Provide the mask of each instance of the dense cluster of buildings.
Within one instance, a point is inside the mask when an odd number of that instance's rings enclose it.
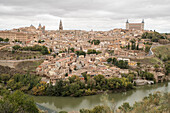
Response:
[[[142,34],[145,32],[152,32],[144,29],[144,20],[140,23],[132,23],[126,22],[126,29],[115,29],[108,31],[96,31],[90,30],[92,31],[76,30],[64,30],[61,19],[58,30],[45,30],[45,26],[42,27],[40,23],[37,29],[32,24],[30,27],[26,27],[15,29],[8,31],[0,31],[0,37],[5,39],[6,38],[10,39],[10,43],[14,43],[18,41],[22,42],[23,46],[32,46],[37,44],[46,46],[52,50],[51,56],[47,56],[43,63],[37,67],[36,72],[40,75],[45,76],[45,80],[54,84],[56,80],[61,78],[66,79],[70,76],[75,75],[79,76],[83,81],[82,73],[86,73],[90,75],[90,76],[94,76],[100,74],[104,75],[106,77],[110,77],[114,76],[117,77],[121,77],[121,74],[124,73],[128,74],[130,69],[121,69],[115,66],[111,66],[111,67],[107,65],[107,59],[115,57],[119,60],[126,60],[132,68],[137,66],[137,62],[130,59],[144,58],[146,55],[145,51],[145,46],[144,42],[148,42],[151,40],[145,39],[141,39]],[[88,50],[100,51],[100,54],[86,54],[86,56],[82,55],[76,55],[75,52],[80,51],[88,52]],[[138,46],[138,50],[132,50],[127,48],[128,46],[132,46],[131,40],[135,41],[136,46]],[[90,43],[88,42],[94,40],[98,40],[101,42],[98,44]],[[71,51],[71,48],[75,49]],[[133,70],[130,71],[133,72]]]

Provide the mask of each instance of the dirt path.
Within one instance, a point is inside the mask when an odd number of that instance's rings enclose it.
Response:
[[[0,50],[9,46],[12,46],[10,45],[7,45],[0,47]]]

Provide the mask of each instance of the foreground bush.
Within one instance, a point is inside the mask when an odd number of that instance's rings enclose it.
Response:
[[[26,95],[20,91],[16,91],[13,93],[8,95],[4,95],[3,94],[4,98],[0,100],[0,112],[3,113],[38,113],[39,111],[35,104],[33,99],[30,97]]]
[[[130,106],[127,102],[122,105],[116,110],[106,106],[106,105],[101,106],[97,106],[90,110],[88,109],[80,109],[80,113],[115,113],[113,112],[120,113],[169,113],[170,111],[170,93],[166,93],[162,94],[159,92],[157,92],[153,94],[149,94],[149,96],[145,97],[142,101],[138,102],[137,102],[132,106]]]

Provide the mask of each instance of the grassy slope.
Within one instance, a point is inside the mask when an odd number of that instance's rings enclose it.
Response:
[[[17,65],[16,68],[12,68],[5,66],[1,66],[0,64],[0,75],[3,74],[8,74],[12,75],[18,73],[22,74],[26,74],[27,72],[34,73],[35,73],[35,69],[44,61],[42,60],[38,61],[32,61],[22,62]]]
[[[159,57],[160,54],[162,57],[163,58],[170,56],[170,45],[162,45],[164,46],[159,46],[152,49],[152,50],[157,57]]]
[[[151,58],[147,58],[141,59],[134,59],[133,61],[139,62],[143,64],[154,65],[158,64],[162,64],[162,62],[159,58],[155,57]]]
[[[154,53],[156,57],[151,58],[137,59],[133,59],[133,61],[140,62],[140,63],[153,65],[158,64],[163,64],[163,62],[158,58],[160,53],[161,57],[161,59],[164,59],[166,56],[166,59],[169,55],[170,57],[170,45],[162,45],[164,46],[159,46],[152,49],[152,50]]]
[[[13,75],[17,73],[23,74],[26,73],[21,70],[19,70],[5,66],[1,66],[0,64],[0,75],[3,74],[8,74]]]
[[[16,67],[16,69],[19,69],[25,71],[31,72],[35,72],[35,69],[44,61],[42,60],[38,61],[31,61],[23,62],[19,63]]]
[[[17,51],[13,53],[9,51],[7,51],[1,50],[0,53],[0,57],[1,55],[0,60],[16,60],[18,57],[20,60],[29,59],[33,59],[34,57],[38,57],[37,58],[42,56],[43,55],[39,52],[24,52],[18,51],[17,53]]]

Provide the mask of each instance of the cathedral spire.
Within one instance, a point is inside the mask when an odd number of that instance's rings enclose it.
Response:
[[[62,21],[60,19],[59,30],[63,30]]]

